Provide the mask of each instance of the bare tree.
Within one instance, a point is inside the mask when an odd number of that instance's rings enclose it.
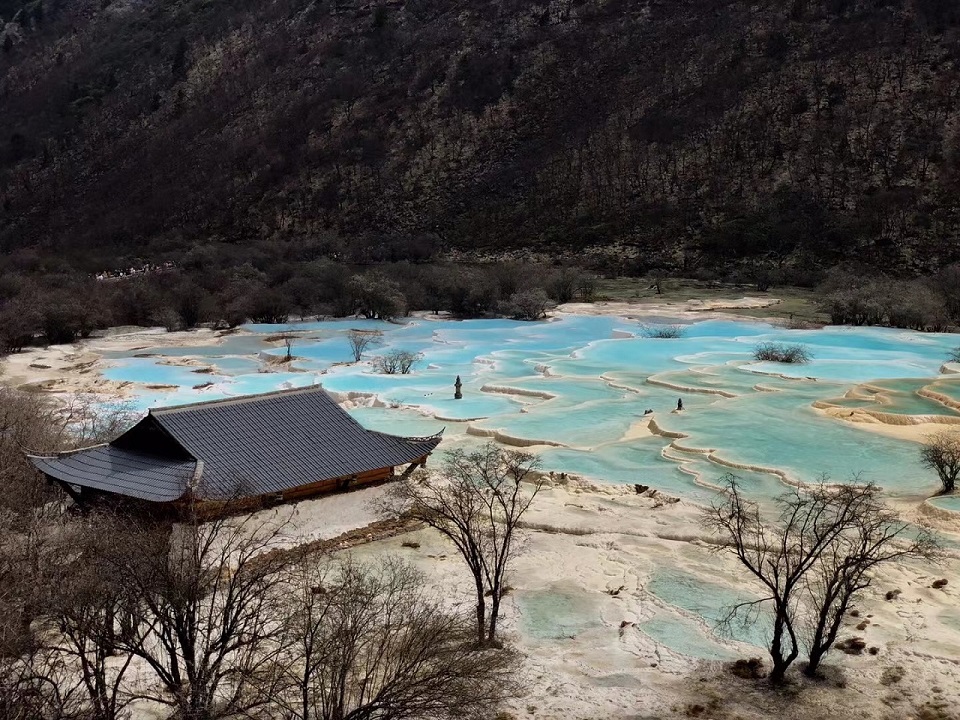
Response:
[[[853,601],[873,583],[875,569],[880,565],[913,558],[936,560],[939,556],[939,543],[929,529],[912,527],[901,520],[880,501],[878,488],[872,484],[843,486],[824,496],[823,503],[829,515],[839,520],[850,519],[821,554],[805,581],[805,590],[812,628],[808,642],[809,660],[804,671],[808,676],[815,677],[823,659],[835,643],[843,618]]]
[[[363,354],[371,345],[379,343],[382,339],[383,333],[379,331],[355,330],[350,330],[347,335],[353,358],[355,362],[359,362],[362,358]]]
[[[413,366],[423,358],[423,354],[404,350],[396,349],[375,358],[374,365],[378,372],[385,374],[409,374],[413,368]]]
[[[108,698],[107,683],[115,691],[118,658],[112,658],[107,670],[105,652],[99,654],[90,642],[96,610],[108,599],[92,588],[100,574],[80,560],[85,546],[82,521],[65,514],[65,505],[24,457],[23,448],[55,450],[77,444],[115,425],[109,412],[81,412],[82,402],[68,404],[67,411],[54,406],[38,395],[0,389],[0,480],[5,488],[0,503],[0,658],[0,718],[23,717],[40,718],[89,717],[101,720],[123,704],[118,695],[99,707],[97,698]],[[99,527],[100,538],[110,536]]]
[[[166,692],[144,692],[141,697],[172,706],[184,720],[206,720],[250,710],[267,702],[256,690],[255,678],[269,667],[276,652],[275,641],[280,632],[280,600],[282,553],[274,553],[284,524],[248,516],[229,519],[223,516],[203,524],[195,514],[186,522],[172,526],[134,527],[125,544],[128,550],[115,553],[111,559],[113,571],[128,593],[137,598],[117,639],[117,647],[142,659]]]
[[[0,720],[64,720],[64,718],[83,717],[86,709],[76,679],[76,669],[62,663],[56,655],[51,655],[40,648],[32,647],[19,656],[0,656]]]
[[[84,715],[95,720],[116,720],[130,701],[129,693],[124,692],[124,684],[133,656],[129,648],[122,652],[117,647],[118,628],[126,625],[125,613],[135,602],[107,560],[111,554],[124,549],[114,547],[115,542],[126,540],[117,530],[119,519],[103,513],[73,519],[58,535],[60,555],[62,560],[48,606],[44,608],[46,631],[41,645],[49,658],[57,658],[56,666],[71,667],[77,688],[75,693],[85,706]]]
[[[440,473],[435,476],[421,473],[405,478],[391,486],[382,504],[384,511],[417,519],[440,532],[453,542],[472,574],[476,592],[476,629],[478,646],[494,645],[506,571],[516,551],[515,538],[518,524],[542,486],[542,480],[537,471],[539,459],[528,453],[504,450],[489,442],[481,450],[470,453],[459,450],[449,453]],[[491,606],[487,612],[487,596]]]
[[[803,498],[797,490],[785,503],[794,506],[793,512],[783,506],[779,526],[771,526],[762,518],[758,506],[743,498],[736,477],[729,475],[724,478],[728,490],[723,500],[707,511],[703,522],[730,542],[729,547],[748,570],[765,587],[765,595],[754,601],[739,604],[731,609],[727,622],[742,613],[754,611],[764,603],[773,604],[773,631],[769,652],[773,661],[772,683],[782,682],[787,670],[799,654],[800,649],[795,626],[801,579],[825,544],[823,539],[815,547],[795,548],[790,545],[808,534],[807,524],[814,520],[809,509],[803,506]]]
[[[59,720],[86,709],[76,678],[76,669],[66,664],[58,653],[49,652],[44,643],[46,632],[40,619],[46,619],[50,596],[56,585],[59,567],[63,560],[57,551],[61,549],[56,539],[63,528],[62,513],[51,511],[52,501],[40,506],[24,505],[17,514],[8,507],[0,511],[0,717],[4,720]],[[22,499],[10,504],[15,508]]]
[[[470,622],[445,609],[440,601],[426,591],[423,577],[408,565],[391,559],[369,567],[349,559],[317,565],[305,561],[293,576],[293,586],[288,596],[289,635],[284,638],[286,682],[280,692],[270,690],[287,718],[301,720],[399,720],[403,718],[429,719],[489,717],[491,709],[518,690],[516,681],[517,655],[506,650],[475,650]]]
[[[960,433],[943,431],[928,436],[928,443],[923,446],[920,451],[921,463],[924,467],[937,471],[942,487],[941,493],[946,494],[954,492],[957,478],[960,474]]]
[[[745,499],[734,475],[724,477],[726,492],[723,499],[705,513],[704,523],[728,541],[722,548],[730,550],[765,589],[760,598],[733,606],[724,622],[728,623],[738,616],[746,621],[756,621],[760,607],[772,606],[772,634],[769,650],[773,665],[770,682],[783,683],[786,672],[802,651],[800,633],[808,625],[811,654],[807,672],[813,675],[835,640],[843,615],[852,599],[869,585],[876,565],[910,556],[930,556],[935,545],[926,532],[902,546],[906,526],[889,513],[877,499],[877,488],[872,485],[831,488],[824,483],[806,489],[796,488],[776,499],[780,515],[776,522],[762,516],[757,505]]]
[[[61,445],[72,447],[80,447],[113,440],[136,422],[140,418],[130,404],[124,402],[104,404],[101,399],[90,393],[81,393],[70,396],[56,411],[59,422],[55,427],[61,438]]]
[[[510,295],[508,300],[504,305],[503,310],[513,318],[519,320],[537,320],[546,317],[547,311],[554,305],[544,289],[538,287],[518,291]]]
[[[55,407],[37,393],[27,393],[0,387],[0,478],[4,491],[0,496],[0,511],[9,513],[6,521],[15,522],[17,518],[24,519],[33,511],[48,503],[56,494],[40,477],[24,455],[24,449],[59,450],[67,444],[62,421]]]

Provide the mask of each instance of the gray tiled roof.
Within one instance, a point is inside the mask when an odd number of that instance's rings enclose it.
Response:
[[[147,454],[123,450],[107,445],[50,458],[32,457],[33,463],[41,472],[71,484],[156,502],[167,502],[179,498],[196,469],[196,460],[174,461]]]
[[[196,494],[202,497],[223,498],[271,493],[330,478],[343,477],[388,466],[404,465],[431,453],[441,438],[405,438],[367,430],[343,410],[320,386],[199,404],[151,410],[149,416],[196,460],[203,462]],[[154,474],[130,474],[123,470],[108,476],[113,489],[102,487],[106,481],[88,479],[104,468],[94,457],[99,448],[60,458],[34,458],[34,464],[45,473],[64,481],[163,502],[183,495],[196,463],[153,456]],[[140,453],[110,449],[114,455],[141,457]],[[179,492],[173,495],[172,478],[179,480]]]

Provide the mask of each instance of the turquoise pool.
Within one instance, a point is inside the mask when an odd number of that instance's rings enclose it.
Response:
[[[140,408],[319,384],[342,397],[367,398],[369,407],[355,409],[362,421],[381,430],[403,433],[415,425],[421,432],[446,427],[449,435],[491,436],[516,444],[544,443],[543,462],[548,469],[579,473],[601,481],[648,484],[700,502],[709,497],[708,485],[735,466],[752,469],[749,484],[765,496],[779,481],[774,471],[800,481],[813,481],[823,475],[842,482],[857,475],[905,497],[935,490],[937,480],[919,468],[914,444],[880,437],[823,416],[812,407],[818,401],[897,414],[960,414],[945,404],[917,393],[927,386],[946,398],[956,395],[959,378],[939,373],[949,350],[958,343],[957,336],[875,328],[827,328],[819,330],[788,330],[764,323],[708,320],[687,325],[683,338],[645,339],[639,322],[615,317],[566,317],[533,323],[502,320],[454,321],[422,318],[395,324],[376,321],[341,320],[281,325],[252,325],[217,346],[165,349],[160,347],[110,355],[106,378],[133,383],[139,388],[133,403]],[[804,343],[814,359],[802,367],[752,362],[752,349],[760,342]],[[424,354],[411,375],[383,375],[375,372],[368,359],[397,348]],[[350,329],[381,330],[383,341],[369,349],[364,362],[353,364],[346,334]],[[294,363],[279,366],[266,360],[286,352],[268,337],[294,332]],[[632,432],[648,411],[670,437]],[[186,359],[215,368],[213,373],[196,373],[196,368],[168,364]],[[453,380],[462,378],[464,399],[453,400]],[[848,393],[864,383],[872,389],[847,397]],[[672,412],[682,397],[684,413]]]

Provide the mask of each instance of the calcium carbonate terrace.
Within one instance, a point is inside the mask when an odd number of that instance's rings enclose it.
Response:
[[[539,323],[492,320],[455,321],[419,317],[399,324],[352,320],[246,327],[250,334],[228,336],[220,346],[157,348],[109,354],[108,380],[136,383],[133,403],[138,409],[319,384],[339,398],[356,400],[352,413],[369,429],[428,437],[446,426],[449,445],[493,437],[511,445],[536,446],[546,469],[579,474],[605,483],[643,483],[692,501],[709,502],[712,482],[733,468],[760,498],[782,491],[782,481],[813,481],[825,473],[835,481],[848,481],[854,474],[883,486],[890,495],[919,501],[936,490],[936,479],[918,466],[916,443],[877,435],[825,415],[818,407],[859,409],[888,423],[960,422],[950,399],[960,399],[960,374],[951,375],[944,361],[958,336],[888,329],[833,327],[817,330],[790,330],[763,323],[710,320],[686,325],[683,338],[647,339],[638,321],[609,317],[566,316]],[[411,375],[378,375],[367,361],[352,365],[346,334],[351,329],[381,330],[384,341],[367,352],[366,359],[397,348],[424,354]],[[752,362],[753,346],[768,341],[806,344],[815,359],[798,366]],[[292,363],[276,364],[287,349],[264,339],[283,332],[295,333]],[[453,381],[459,375],[464,383],[462,400],[453,399]],[[685,411],[673,412],[682,397]]]

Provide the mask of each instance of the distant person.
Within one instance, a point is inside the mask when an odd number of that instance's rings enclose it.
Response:
[[[682,398],[678,398],[677,409],[677,411],[683,411],[683,403]]]
[[[648,409],[644,411],[644,415],[649,415],[654,413],[653,409]]]

